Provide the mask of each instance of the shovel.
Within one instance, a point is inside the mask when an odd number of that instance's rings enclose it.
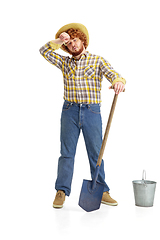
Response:
[[[112,104],[108,121],[105,132],[98,159],[93,179],[91,180],[83,180],[83,182],[79,199],[79,206],[86,211],[89,212],[99,209],[100,207],[102,197],[104,188],[104,184],[99,182],[97,182],[97,180],[99,172],[99,168],[100,168],[103,155],[109,132],[116,104],[118,96],[118,94],[115,94],[114,97]]]

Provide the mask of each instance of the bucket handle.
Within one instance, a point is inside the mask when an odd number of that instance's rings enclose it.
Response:
[[[142,175],[142,180],[144,183],[143,182],[145,189],[147,186],[147,185],[145,181],[146,179],[146,171],[144,169]],[[144,178],[144,176],[145,176],[145,177]]]
[[[142,180],[146,180],[146,171],[144,169],[142,175]],[[145,174],[145,179],[144,177]]]

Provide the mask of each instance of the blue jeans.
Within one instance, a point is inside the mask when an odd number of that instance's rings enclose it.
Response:
[[[73,174],[74,166],[74,161],[78,139],[82,129],[82,131],[84,138],[90,165],[91,177],[93,178],[101,146],[102,142],[102,125],[100,109],[100,104],[79,104],[73,103],[66,101],[64,101],[61,118],[61,155],[59,159],[58,166],[58,170],[57,179],[55,185],[56,190],[63,190],[68,197],[71,191],[71,186]],[[104,191],[109,191],[109,187],[105,182],[104,161],[102,160],[97,181],[105,184]]]

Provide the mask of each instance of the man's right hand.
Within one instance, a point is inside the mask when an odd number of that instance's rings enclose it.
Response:
[[[67,43],[70,39],[69,33],[68,35],[66,32],[64,32],[60,34],[59,38],[62,42],[63,43]]]

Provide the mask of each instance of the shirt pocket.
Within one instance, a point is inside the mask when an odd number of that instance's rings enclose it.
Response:
[[[84,76],[88,78],[92,78],[95,74],[95,71],[93,66],[89,66],[85,68],[84,72]]]

